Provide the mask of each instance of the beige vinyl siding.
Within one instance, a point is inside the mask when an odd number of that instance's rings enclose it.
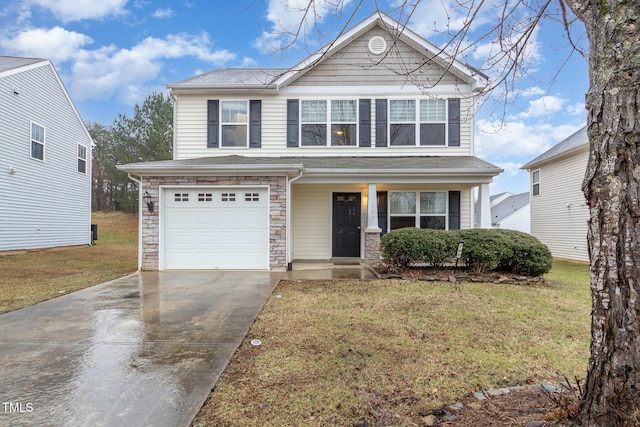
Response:
[[[585,147],[564,157],[552,161],[530,171],[540,170],[540,195],[531,197],[531,234],[547,245],[550,249],[554,257],[582,261],[588,261],[587,235],[587,223],[589,215],[581,188],[588,159],[588,149]]]
[[[292,200],[293,260],[331,259],[332,210],[332,193],[337,192],[352,192],[361,193],[362,197],[362,231],[366,228],[367,213],[366,215],[367,185],[328,185],[294,184]],[[377,184],[377,191],[446,191],[457,190],[461,191],[461,228],[466,229],[473,227],[471,188],[462,188],[456,185],[399,185]]]
[[[201,95],[181,95],[176,105],[175,146],[175,160],[183,159],[228,155],[263,156],[320,156],[333,155],[356,156],[360,155],[371,156],[382,155],[386,156],[421,155],[472,155],[472,101],[467,98],[461,98],[461,147],[439,147],[435,146],[423,147],[375,147],[375,98],[393,98],[393,93],[372,97],[354,90],[342,94],[340,98],[347,99],[359,99],[368,98],[372,100],[372,148],[348,147],[316,147],[290,148],[286,147],[286,120],[287,98],[303,99],[312,97],[293,94],[286,96],[263,96],[263,98],[231,96],[218,97]],[[262,147],[257,149],[241,148],[207,148],[207,99],[262,99]],[[325,99],[337,99],[337,97],[329,97]]]
[[[463,81],[433,62],[420,52],[400,40],[394,40],[388,32],[379,27],[375,27],[323,61],[294,82],[291,86],[337,86],[396,85],[414,85],[418,83],[428,88],[437,85],[466,85]],[[388,54],[374,55],[368,51],[368,41],[375,36],[383,37],[387,43]],[[419,75],[419,82],[414,80]]]

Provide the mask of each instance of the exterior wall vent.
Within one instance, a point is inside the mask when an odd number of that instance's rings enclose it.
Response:
[[[387,42],[383,37],[379,36],[374,36],[369,40],[368,44],[368,48],[369,52],[375,55],[380,55],[386,51],[387,47]]]

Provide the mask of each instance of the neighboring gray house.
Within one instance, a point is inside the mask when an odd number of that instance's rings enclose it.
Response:
[[[91,161],[92,139],[51,62],[45,59],[18,58],[0,56],[0,251],[91,244]]]
[[[588,261],[587,232],[587,224],[589,213],[581,187],[585,174],[589,153],[589,147],[586,126],[520,168],[530,172],[531,210],[531,234],[548,246],[554,257],[580,261]]]
[[[527,233],[531,232],[530,223],[530,211],[529,192],[515,195],[509,192],[491,196],[491,208],[492,228],[515,230]]]
[[[140,181],[141,205],[140,265],[141,269],[257,269],[286,270],[295,261],[346,258],[378,262],[380,234],[399,227],[454,229],[473,227],[473,193],[478,188],[481,226],[490,228],[489,183],[503,170],[474,156],[473,100],[488,84],[486,75],[446,55],[442,50],[385,15],[374,14],[310,57],[290,69],[218,69],[168,85],[175,102],[174,160],[131,164],[118,166]]]

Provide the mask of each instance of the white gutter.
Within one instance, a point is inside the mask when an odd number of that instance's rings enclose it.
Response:
[[[142,184],[141,180],[136,179],[129,173],[127,177],[133,181],[138,183],[139,193],[139,201],[138,206],[139,204],[138,221],[138,270],[142,269],[141,268],[142,260],[142,203],[139,202],[142,200]]]
[[[291,221],[292,223],[291,214],[291,195],[292,183],[302,177],[304,173],[304,169],[300,167],[299,173],[296,177],[289,179],[287,175],[286,208],[286,252],[286,257],[285,261],[287,269],[289,269],[292,258],[291,231]]]

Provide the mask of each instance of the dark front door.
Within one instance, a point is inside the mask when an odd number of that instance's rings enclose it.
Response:
[[[361,215],[361,197],[360,193],[334,193],[333,198],[333,239],[332,257],[360,257]]]

